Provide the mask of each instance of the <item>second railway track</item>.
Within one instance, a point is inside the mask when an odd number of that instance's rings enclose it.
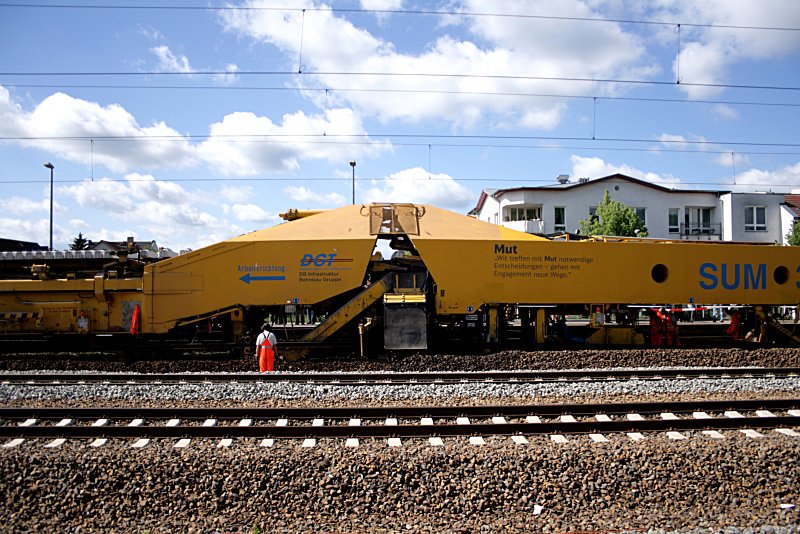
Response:
[[[729,400],[716,401],[488,406],[351,407],[341,408],[0,408],[0,437],[21,440],[28,438],[185,438],[311,438],[391,438],[498,435],[503,436],[626,433],[633,439],[650,432],[781,428],[787,435],[800,436],[792,427],[800,425],[800,399]],[[4,446],[16,446],[22,442],[17,440]]]
[[[522,383],[600,381],[649,380],[785,378],[800,377],[800,368],[794,367],[764,368],[735,367],[731,368],[629,369],[603,370],[461,372],[317,373],[62,373],[0,373],[0,385],[47,385],[118,384],[122,385],[159,384],[246,383],[294,383],[340,385],[375,385],[486,383]]]

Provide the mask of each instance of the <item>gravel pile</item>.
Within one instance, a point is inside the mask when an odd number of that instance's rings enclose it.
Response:
[[[449,355],[411,354],[389,360],[385,359],[375,360],[348,359],[335,361],[323,361],[277,362],[277,370],[292,371],[324,371],[338,370],[351,372],[366,371],[460,371],[538,369],[574,369],[620,367],[684,367],[688,366],[707,367],[734,366],[784,367],[800,367],[800,348],[755,348],[747,349],[654,349],[582,350],[540,351],[506,351],[482,355]],[[0,356],[0,371],[47,370],[80,370],[165,373],[174,372],[238,372],[255,371],[258,367],[254,357],[235,359],[201,359],[195,357],[179,360],[155,360],[137,361],[121,360],[109,354],[83,355],[78,358],[73,354],[66,353],[46,358],[36,355],[17,354]]]
[[[408,439],[402,448],[389,448],[381,441],[369,442],[353,450],[331,442],[308,450],[291,443],[261,449],[253,443],[237,443],[230,449],[216,448],[212,442],[199,442],[182,451],[163,440],[139,451],[117,444],[91,450],[83,444],[67,444],[57,451],[30,446],[0,452],[4,504],[0,509],[0,520],[7,531],[230,532],[564,532],[568,531],[687,532],[798,532],[800,500],[800,439],[775,436],[758,440],[733,436],[724,440],[698,438],[682,442],[656,438],[634,443],[616,436],[610,443],[592,444],[585,438],[575,438],[567,444],[556,444],[539,437],[522,446],[510,445],[508,438],[492,438],[486,446],[467,446],[446,439],[446,447],[434,447]]]

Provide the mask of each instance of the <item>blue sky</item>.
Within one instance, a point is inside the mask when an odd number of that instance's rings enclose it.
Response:
[[[800,185],[800,5],[796,0],[658,0],[462,1],[356,0],[331,3],[179,0],[50,2],[47,7],[0,6],[0,236],[48,244],[49,236],[49,161],[55,165],[54,238],[56,248],[65,248],[79,232],[90,239],[153,240],[175,250],[199,247],[281,222],[277,214],[290,208],[332,208],[351,203],[352,160],[356,161],[356,202],[425,202],[464,213],[474,206],[482,189],[553,184],[558,174],[595,178],[618,172],[670,187],[788,191]]]

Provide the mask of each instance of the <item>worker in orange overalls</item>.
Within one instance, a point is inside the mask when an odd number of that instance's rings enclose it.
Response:
[[[276,336],[270,330],[271,327],[269,323],[263,323],[261,332],[257,338],[256,344],[256,348],[258,359],[260,372],[268,372],[274,370],[274,362],[277,355],[277,343]]]

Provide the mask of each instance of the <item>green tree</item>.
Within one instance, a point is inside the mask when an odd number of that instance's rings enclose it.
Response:
[[[75,238],[70,246],[70,250],[87,250],[90,244],[90,241],[83,237],[81,232],[79,232],[78,236]]]
[[[587,235],[603,235],[637,237],[646,237],[648,233],[645,224],[636,214],[634,209],[620,202],[611,199],[608,190],[606,190],[601,204],[597,207],[596,214],[586,219],[579,221],[581,233]]]
[[[786,241],[788,245],[795,246],[800,246],[800,221],[796,221],[792,227],[790,231],[786,236]]]

